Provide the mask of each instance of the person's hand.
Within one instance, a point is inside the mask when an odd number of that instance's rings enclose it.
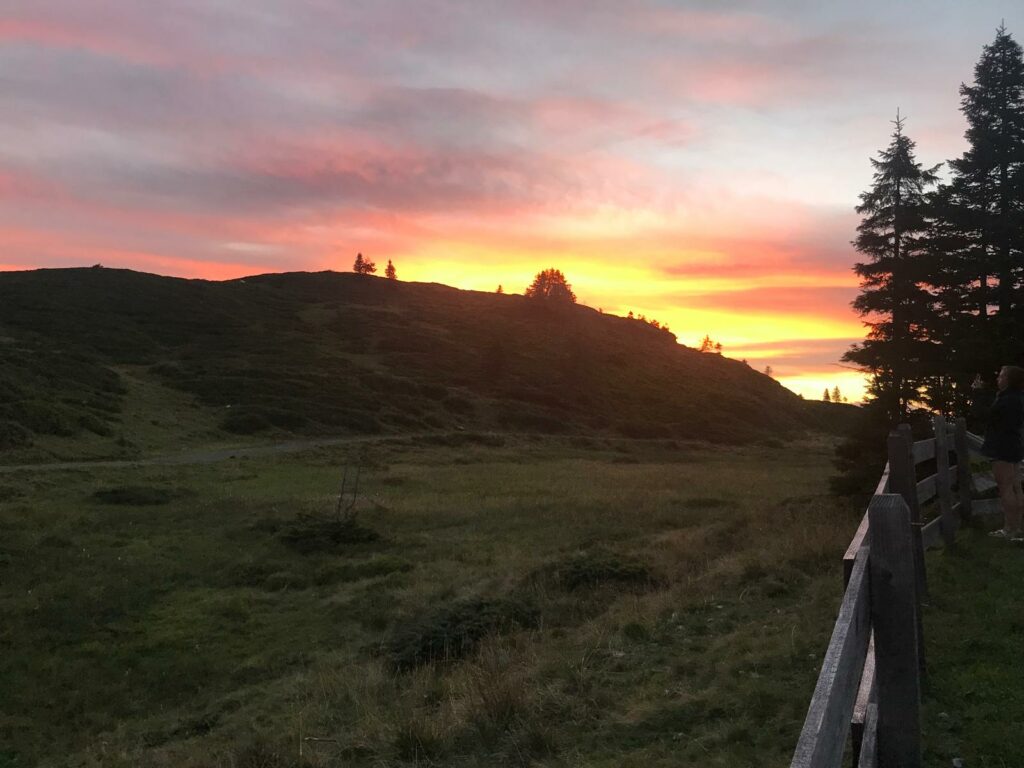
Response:
[[[976,375],[971,385],[971,389],[984,389],[984,383],[981,374],[976,374]]]

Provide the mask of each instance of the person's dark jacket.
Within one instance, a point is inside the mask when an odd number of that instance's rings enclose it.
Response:
[[[1024,457],[1024,446],[1021,432],[1024,425],[1024,393],[1020,390],[1009,388],[999,392],[989,411],[984,441],[980,451],[992,460],[1011,462],[1020,462]]]

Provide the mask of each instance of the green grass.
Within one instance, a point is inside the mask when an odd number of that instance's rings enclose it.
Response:
[[[925,698],[924,737],[926,765],[946,768],[956,756],[964,759],[966,765],[981,768],[1013,768],[1020,765],[1024,749],[1024,734],[1017,725],[1024,708],[1024,665],[1020,664],[1024,641],[1024,606],[1020,598],[1024,575],[1024,550],[1003,541],[990,539],[983,533],[971,530],[960,533],[956,551],[934,553],[928,557],[930,604],[925,613],[925,638],[929,680]]]
[[[803,719],[839,601],[840,557],[858,517],[823,494],[831,447],[825,443],[795,443],[785,449],[675,449],[647,441],[572,447],[572,440],[508,440],[505,446],[433,446],[395,438],[368,447],[358,521],[380,537],[306,552],[289,545],[284,534],[307,514],[330,511],[346,455],[339,447],[274,459],[247,459],[206,466],[11,475],[0,479],[0,608],[0,739],[8,765],[297,765],[299,738],[329,739],[303,742],[304,764],[370,766],[438,765],[755,766],[787,762]],[[387,653],[403,639],[415,645],[455,631],[469,633],[459,652],[397,669]],[[167,489],[160,505],[108,504],[94,498],[96,490]]]

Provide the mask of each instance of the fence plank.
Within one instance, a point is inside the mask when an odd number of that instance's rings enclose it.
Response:
[[[795,752],[791,764],[792,768],[839,768],[842,764],[843,752],[859,686],[870,635],[868,585],[867,567],[870,560],[868,547],[864,547],[859,552],[839,613]]]
[[[844,586],[848,583],[857,554],[866,540],[868,532],[868,517],[866,509],[863,517],[843,557],[844,569]],[[887,462],[873,494],[883,494],[889,492],[890,474],[889,464]]]
[[[877,738],[878,734],[878,705],[872,702],[868,707],[860,753],[856,768],[878,768]]]
[[[913,544],[912,561],[914,565],[917,616],[921,614],[921,605],[927,598],[928,593],[927,578],[924,561],[924,550],[921,537],[921,511],[916,491],[915,470],[911,456],[911,447],[913,440],[911,427],[907,424],[900,424],[896,433],[890,433],[888,448],[891,471],[890,478],[890,487],[894,493],[902,495],[910,511]],[[922,679],[925,675],[925,642],[922,622],[918,622],[916,627],[919,665]]]
[[[864,736],[864,731],[869,705],[875,698],[875,673],[874,638],[872,633],[869,642],[868,650],[865,661],[851,722],[851,740],[854,765],[858,762]]]
[[[936,454],[936,438],[930,438],[922,441],[917,441],[913,443],[913,458],[915,464],[934,458]]]
[[[966,425],[966,420],[962,417],[956,419],[954,430],[954,445],[957,457],[957,482],[960,505],[959,520],[970,520],[972,512],[971,495],[971,481],[970,454],[968,445]]]
[[[936,517],[921,528],[922,545],[926,550],[937,547],[943,542],[943,519],[940,517]]]
[[[887,462],[883,471],[883,472],[874,492],[876,494],[886,493],[889,492],[889,481],[890,471],[888,462]]]
[[[983,494],[997,488],[998,486],[993,476],[989,474],[976,474],[973,476],[974,484],[974,490],[978,495]]]
[[[937,475],[931,475],[916,484],[915,488],[917,497],[919,504],[925,504],[937,495]]]
[[[935,434],[936,448],[935,454],[937,486],[941,522],[941,534],[946,547],[952,547],[955,542],[955,535],[958,528],[958,521],[953,514],[952,481],[956,475],[951,475],[949,463],[949,447],[946,422],[944,417],[940,414],[934,417],[933,421]]]
[[[866,510],[850,544],[843,557],[844,573],[844,589],[849,582],[857,555],[864,544],[868,535],[869,519]]]
[[[878,690],[878,761],[881,765],[905,768],[921,768],[920,717],[920,684],[917,634],[918,616],[912,555],[914,546],[909,508],[901,498],[893,494],[873,497],[869,507],[870,527],[870,610],[875,639],[876,683]]]

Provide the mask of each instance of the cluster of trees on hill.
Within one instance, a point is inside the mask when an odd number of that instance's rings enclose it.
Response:
[[[548,268],[537,273],[531,283],[524,291],[524,297],[555,305],[577,303],[577,297],[563,272],[555,268]],[[376,273],[377,268],[375,263],[358,253],[352,269],[356,274],[367,275]],[[670,333],[669,326],[653,318],[648,319],[642,314],[635,316],[631,310],[626,317],[636,319],[658,330]],[[388,279],[397,279],[396,270],[390,258],[384,274]],[[721,344],[714,345],[711,341],[712,346],[708,351],[721,352]],[[497,294],[505,294],[504,286],[500,283],[495,290]]]
[[[991,381],[1000,365],[1021,362],[1024,345],[1021,324],[1024,319],[1024,57],[1020,46],[1001,25],[992,44],[986,45],[974,70],[974,83],[960,85],[961,111],[966,119],[968,148],[961,157],[948,161],[949,180],[940,184],[939,165],[928,167],[916,160],[914,143],[904,131],[905,121],[898,113],[890,144],[873,160],[873,186],[861,195],[857,212],[863,215],[853,246],[867,258],[853,267],[861,279],[861,291],[853,306],[865,319],[868,332],[865,341],[850,348],[843,358],[870,374],[869,399],[890,424],[907,419],[909,412],[919,407],[946,413],[964,413],[971,399],[971,384],[977,374]]]
[[[706,335],[701,341],[698,347],[698,351],[703,352],[708,352],[721,354],[723,350],[723,346],[721,343],[714,340],[708,335]]]
[[[826,387],[823,392],[822,399],[824,402],[843,403],[848,402],[848,398],[842,394],[838,385],[836,385],[830,390]]]
[[[354,261],[352,271],[357,274],[366,275],[376,273],[377,269],[376,263],[371,260],[364,257],[360,251]],[[397,271],[391,259],[389,259],[384,273],[386,279],[397,280]]]

